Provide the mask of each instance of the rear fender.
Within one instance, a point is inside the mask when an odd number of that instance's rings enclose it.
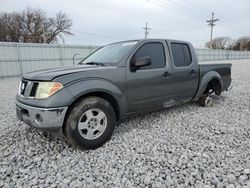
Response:
[[[200,82],[198,90],[194,98],[193,97],[193,101],[197,101],[202,95],[204,92],[206,88],[208,83],[212,80],[215,79],[217,79],[221,85],[221,88],[223,88],[223,83],[220,75],[218,75],[220,74],[214,71],[209,71],[211,72],[206,73],[202,78]]]

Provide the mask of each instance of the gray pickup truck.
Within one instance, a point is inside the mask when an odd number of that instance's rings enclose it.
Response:
[[[38,71],[27,73],[22,76],[18,93],[16,97],[16,106],[18,119],[33,127],[49,131],[55,134],[64,135],[71,144],[87,149],[91,149],[99,147],[109,140],[117,123],[121,120],[133,114],[151,111],[173,106],[192,101],[197,101],[204,106],[211,104],[211,97],[208,96],[213,93],[219,95],[224,91],[228,89],[231,83],[231,64],[198,64],[194,49],[189,42],[173,40],[155,39],[146,39],[120,42],[107,45],[99,49],[81,61],[78,65]]]

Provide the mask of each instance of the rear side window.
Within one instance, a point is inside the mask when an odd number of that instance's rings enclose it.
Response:
[[[153,42],[155,43],[147,43],[141,46],[137,52],[135,54],[135,59],[137,59],[149,56],[151,58],[152,62],[150,66],[142,67],[141,69],[159,68],[161,68],[165,67],[165,55],[164,48],[162,44],[157,42]]]
[[[177,43],[171,43],[171,49],[173,57],[173,60],[176,67],[182,67],[189,66],[191,64],[192,60],[190,50],[188,45],[187,44]]]

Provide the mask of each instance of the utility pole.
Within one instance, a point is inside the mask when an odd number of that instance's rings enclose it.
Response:
[[[212,46],[213,32],[213,27],[215,26],[215,22],[220,20],[218,19],[214,19],[214,12],[212,12],[212,19],[211,20],[207,20],[208,24],[211,28],[210,39],[210,49]]]
[[[149,34],[148,30],[152,29],[150,27],[149,29],[146,21],[146,26],[142,28],[145,30],[145,38],[146,40]]]

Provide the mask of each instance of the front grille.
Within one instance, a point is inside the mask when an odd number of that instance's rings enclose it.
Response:
[[[19,95],[20,95],[25,98],[30,98],[28,97],[32,98],[35,97],[38,86],[39,83],[34,81],[21,80],[19,86]]]
[[[36,92],[38,85],[38,83],[36,82],[34,83],[33,84],[33,85],[31,89],[29,97],[30,96],[31,97],[35,97]]]
[[[27,87],[28,81],[23,80],[20,82],[19,89],[19,93],[22,95],[24,95]]]

